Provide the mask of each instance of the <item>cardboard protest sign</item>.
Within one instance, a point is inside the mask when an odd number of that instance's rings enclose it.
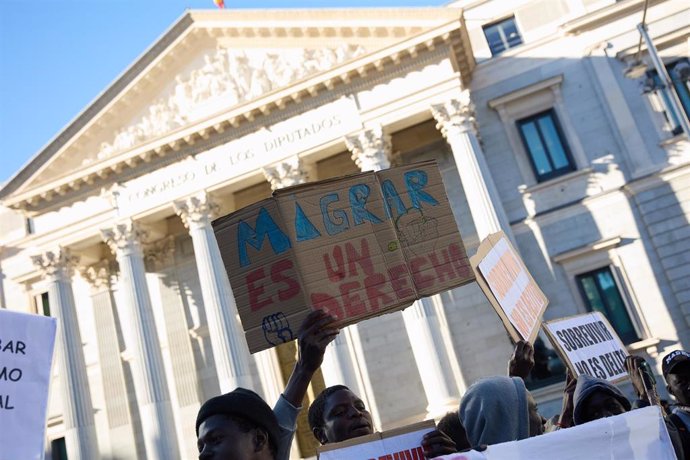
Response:
[[[56,318],[26,314],[0,309],[0,460],[18,459],[35,460],[44,459],[44,444],[48,395],[56,330]]]
[[[213,221],[214,231],[236,301],[250,351],[253,353],[294,339],[299,325],[312,309],[323,309],[336,317],[341,327],[375,316],[407,307],[417,299],[468,283],[474,279],[436,162],[430,161],[378,172],[370,172],[290,187],[276,191],[272,197]]]
[[[423,437],[426,433],[433,431],[435,427],[434,421],[430,420],[405,427],[381,433],[375,433],[371,435],[360,437],[337,443],[325,445],[317,448],[318,460],[360,460],[364,459],[387,460],[425,460],[424,452],[421,445]]]
[[[625,359],[628,355],[628,351],[604,315],[598,311],[545,322],[543,327],[549,338],[562,358],[568,365],[573,374],[577,376],[584,374],[614,382],[620,381],[628,377],[625,365]]]
[[[476,253],[470,260],[477,276],[477,282],[482,289],[503,322],[507,330],[514,341],[523,340],[534,342],[539,331],[542,316],[548,304],[548,300],[538,286],[503,231],[490,235],[482,241]]]
[[[475,451],[448,455],[435,458],[439,460],[572,460],[590,459],[623,460],[677,460],[664,420],[657,405],[642,409],[634,410],[620,415],[601,419],[574,427],[553,432],[519,441],[510,442],[489,446],[486,451],[480,453]]]

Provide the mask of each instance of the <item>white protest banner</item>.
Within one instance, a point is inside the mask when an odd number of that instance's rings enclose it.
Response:
[[[490,235],[482,241],[475,255],[470,258],[470,262],[476,273],[477,282],[482,289],[503,322],[505,327],[514,341],[523,340],[534,342],[539,331],[540,321],[548,303],[547,299],[534,280],[506,236],[502,231]]]
[[[421,446],[423,435],[435,429],[434,421],[426,421],[420,423],[397,429],[353,439],[339,443],[318,447],[318,460],[400,460],[426,460]]]
[[[574,427],[523,440],[504,443],[491,446],[482,454],[474,452],[454,454],[436,458],[438,460],[529,460],[677,460],[673,449],[665,423],[657,406],[642,409],[635,410],[617,416],[605,418]]]
[[[26,314],[0,309],[0,460],[36,460],[44,458],[44,444],[48,395],[56,330],[56,318]]]
[[[584,374],[614,382],[620,381],[628,377],[625,365],[625,359],[628,354],[627,349],[603,314],[598,311],[580,315],[549,321],[544,324],[544,329],[559,354],[568,365],[572,372],[577,376]]]

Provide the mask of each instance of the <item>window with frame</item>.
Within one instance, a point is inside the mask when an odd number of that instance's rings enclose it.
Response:
[[[483,30],[491,52],[492,56],[496,56],[502,53],[506,50],[517,46],[523,43],[523,41],[516,24],[514,15],[510,17],[494,23],[483,26]]]
[[[575,170],[575,164],[559,123],[554,108],[517,121],[517,126],[524,146],[528,154],[537,182],[542,182]]]
[[[51,441],[51,460],[68,460],[67,452],[66,448],[65,437],[61,438],[58,438]]]
[[[35,310],[37,314],[47,316],[51,316],[51,313],[49,303],[49,297],[48,292],[44,292],[34,296]]]
[[[647,80],[645,83],[645,92],[655,92],[660,98],[664,107],[664,115],[671,128],[672,132],[675,136],[683,132],[679,118],[682,114],[676,113],[671,102],[671,91],[675,92],[685,113],[685,116],[690,116],[690,59],[685,58],[669,64],[665,66],[671,80],[672,87],[668,87],[663,81],[656,70],[651,70],[647,72]]]
[[[604,314],[625,345],[639,341],[640,337],[636,329],[615,277],[609,265],[577,276],[577,283],[588,311],[597,311]]]

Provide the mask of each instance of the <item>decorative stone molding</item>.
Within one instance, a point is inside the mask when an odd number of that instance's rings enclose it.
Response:
[[[33,263],[41,272],[44,276],[53,277],[58,277],[67,280],[73,275],[75,267],[79,261],[79,257],[73,256],[68,248],[58,247],[58,249],[47,251],[39,255],[30,256]]]
[[[313,49],[301,48],[285,49],[278,51],[271,49],[235,49],[219,47],[211,54],[203,55],[204,63],[184,76],[178,74],[175,78],[175,85],[168,95],[155,101],[148,107],[148,113],[134,124],[119,129],[111,142],[102,142],[96,158],[86,158],[82,164],[89,164],[112,156],[117,153],[201,118],[199,114],[208,105],[220,100],[225,109],[256,98],[266,93],[289,85],[294,82],[334,67],[364,54],[364,47],[357,45],[343,44],[334,48],[325,47]]]
[[[102,229],[101,232],[102,239],[106,242],[114,254],[119,250],[123,250],[131,248],[140,248],[140,243],[148,237],[149,232],[140,225],[131,220],[119,223],[108,229]]]
[[[371,129],[363,130],[356,134],[345,138],[346,146],[352,153],[352,159],[361,171],[388,169],[391,165],[391,153],[392,147],[390,135],[384,133],[381,125]]]
[[[79,272],[82,278],[88,282],[95,290],[100,290],[108,288],[115,282],[114,277],[115,277],[114,262],[107,260],[102,260],[99,262],[89,266],[82,266],[79,268]]]
[[[433,116],[437,122],[436,126],[447,140],[454,135],[454,131],[458,133],[467,132],[471,132],[477,134],[478,128],[475,116],[475,107],[470,98],[469,90],[464,90],[459,97],[448,100],[441,104],[432,104],[431,111]]]
[[[171,235],[162,239],[145,245],[143,249],[144,255],[144,262],[147,270],[152,271],[159,271],[174,264],[175,238]]]
[[[212,200],[207,193],[204,192],[199,194],[182,200],[176,201],[173,204],[175,212],[179,215],[182,220],[185,227],[189,229],[191,224],[207,224],[212,219],[218,215],[220,210],[220,206]]]
[[[264,175],[271,185],[272,190],[276,190],[282,188],[303,183],[308,180],[308,176],[300,158],[295,155],[282,162],[262,169]]]

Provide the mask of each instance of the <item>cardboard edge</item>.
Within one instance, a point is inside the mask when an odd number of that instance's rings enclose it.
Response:
[[[476,252],[470,259],[470,263],[474,271],[478,284],[491,303],[513,341],[525,340],[533,344],[537,337],[543,323],[543,316],[549,304],[549,300],[531,274],[520,254],[513,245],[511,241],[503,231],[498,231],[487,236],[480,244]],[[540,319],[539,324],[531,332],[529,337],[523,338],[517,330],[512,324],[500,305],[490,288],[479,268],[479,264],[486,256],[490,251],[501,239],[505,239],[508,246],[517,257],[523,267],[529,279],[538,289],[544,301],[544,305],[538,315]]]
[[[354,446],[368,443],[381,440],[382,438],[382,432],[376,432],[369,435],[365,435],[336,443],[323,445],[317,447],[317,455],[323,453],[331,451]]]
[[[384,439],[427,429],[431,431],[436,429],[436,424],[433,419],[429,419],[409,425],[402,427],[392,429],[381,433],[381,439]]]

